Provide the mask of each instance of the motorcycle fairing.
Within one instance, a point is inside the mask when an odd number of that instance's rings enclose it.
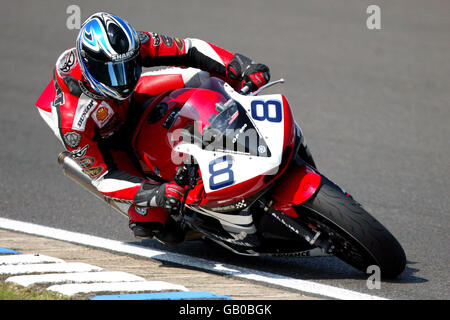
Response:
[[[289,216],[297,217],[297,214],[291,210],[292,206],[300,204],[306,201],[316,192],[320,185],[321,176],[305,164],[298,165],[293,160],[286,172],[278,181],[272,192],[272,196],[275,201],[273,207],[278,210],[282,211]]]
[[[258,177],[277,174],[282,160],[284,144],[279,142],[284,141],[285,123],[285,108],[283,108],[283,97],[280,95],[269,95],[254,97],[241,95],[234,91],[228,84],[224,84],[224,88],[233,99],[242,106],[253,125],[263,138],[265,143],[270,151],[270,156],[259,156],[237,153],[227,150],[205,150],[197,144],[185,143],[180,143],[174,147],[175,151],[191,155],[195,158],[199,165],[206,194],[210,194],[220,191],[228,192],[233,187],[242,186],[240,193],[242,196],[244,190],[250,187],[249,182],[251,181],[253,185],[259,181]]]

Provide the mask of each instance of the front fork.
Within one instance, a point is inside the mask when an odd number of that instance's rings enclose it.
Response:
[[[302,238],[312,246],[320,247],[327,254],[331,253],[334,248],[326,239],[323,239],[319,236],[323,233],[317,230],[313,230],[303,226],[294,220],[295,219],[288,216],[281,211],[275,209],[271,206],[274,201],[270,201],[267,203],[261,199],[256,203],[264,212],[264,213],[276,220],[284,226],[291,232]]]
[[[319,173],[315,172],[316,166],[315,162],[305,141],[300,128],[296,123],[297,148],[295,148],[296,152],[291,160],[292,174],[287,174],[289,167],[273,190],[271,200],[259,199],[257,205],[269,216],[276,220],[284,226],[291,232],[302,238],[311,245],[319,247],[327,254],[332,252],[334,248],[328,240],[321,237],[322,233],[318,230],[306,227],[296,221],[297,219],[301,219],[292,207],[305,201],[317,191],[320,185],[321,177]]]

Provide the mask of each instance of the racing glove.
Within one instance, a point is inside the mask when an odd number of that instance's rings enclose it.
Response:
[[[254,91],[267,83],[270,79],[270,72],[269,68],[265,64],[257,63],[245,56],[237,53],[233,58],[228,65],[227,70],[227,75],[230,79],[237,80],[242,80],[242,86],[249,86],[250,91]]]
[[[181,200],[183,199],[184,193],[184,188],[174,183],[168,183],[160,184],[148,182],[144,182],[139,190],[135,195],[134,200],[137,206],[148,207],[162,207],[170,213],[175,213],[180,207]]]

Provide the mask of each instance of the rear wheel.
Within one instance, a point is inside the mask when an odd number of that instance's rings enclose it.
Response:
[[[400,244],[388,230],[365,210],[362,206],[335,184],[322,175],[321,185],[315,195],[300,205],[295,207],[302,222],[311,228],[321,232],[322,241],[327,241],[332,254],[361,271],[366,272],[368,266],[377,265],[380,269],[382,278],[393,278],[399,275],[405,269],[406,259],[404,251]]]

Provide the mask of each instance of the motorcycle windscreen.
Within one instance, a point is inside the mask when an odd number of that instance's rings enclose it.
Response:
[[[179,113],[173,127],[178,128],[182,127],[178,134],[184,142],[195,144],[204,150],[240,154],[250,156],[270,157],[271,154],[266,142],[252,121],[248,116],[244,108],[236,101],[229,107],[223,110],[223,105],[229,97],[225,96],[221,93],[209,90],[202,90],[192,95],[185,104]]]
[[[210,119],[210,123],[203,131],[203,144],[202,148],[206,150],[234,153],[255,156],[270,157],[270,151],[264,139],[252,122],[244,109],[239,103],[235,102],[229,107]]]

